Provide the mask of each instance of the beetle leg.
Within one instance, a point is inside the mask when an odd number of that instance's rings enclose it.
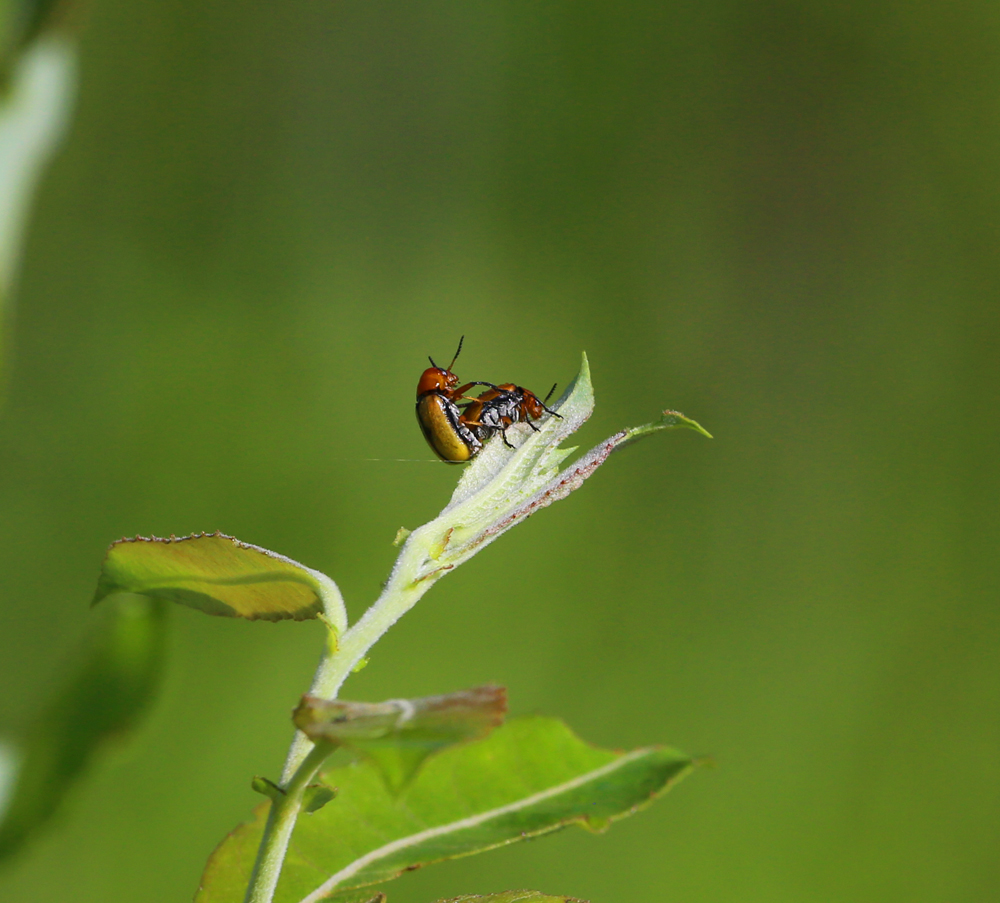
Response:
[[[453,398],[473,398],[470,396],[465,396],[464,393],[469,389],[475,386],[485,386],[490,388],[496,390],[497,386],[491,383],[480,381],[472,381],[452,391],[451,394]]]
[[[511,449],[517,448],[511,444],[508,440],[506,436],[506,426],[500,430],[502,439],[504,443],[507,447]]]

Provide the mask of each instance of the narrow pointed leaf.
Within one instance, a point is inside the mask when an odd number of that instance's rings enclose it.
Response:
[[[499,436],[494,436],[464,471],[448,505],[437,518],[410,533],[393,574],[404,574],[415,583],[435,581],[530,515],[577,490],[615,450],[654,433],[673,427],[685,427],[710,436],[698,423],[675,411],[665,411],[657,421],[621,431],[564,467],[568,458],[577,450],[558,445],[584,424],[593,411],[594,397],[587,357],[583,355],[580,372],[561,398],[552,406],[559,416],[547,416],[534,431],[526,424],[515,424],[507,430],[515,449],[506,447]]]
[[[106,555],[94,600],[95,604],[114,592],[132,592],[186,605],[213,615],[270,620],[315,618],[323,611],[339,633],[346,629],[346,617],[339,591],[330,578],[289,558],[219,533],[183,537],[122,539],[112,544]]]
[[[139,595],[117,596],[96,627],[84,657],[59,694],[37,714],[19,751],[20,763],[13,775],[6,808],[0,815],[0,860],[17,849],[57,811],[65,796],[103,743],[110,737],[121,734],[135,723],[156,690],[162,664],[165,632],[163,604]]]
[[[421,865],[471,854],[592,819],[616,820],[639,810],[690,770],[693,761],[682,753],[659,747],[641,749],[625,754],[595,748],[576,737],[560,720],[533,717],[512,720],[482,741],[453,747],[430,759],[400,798],[387,789],[375,766],[368,762],[328,769],[323,782],[339,788],[338,799],[296,826],[275,898],[276,903],[311,903],[325,898],[340,903],[357,900],[357,889],[384,882]],[[195,903],[241,903],[270,803],[256,808],[252,821],[239,827],[222,842],[209,861]]]
[[[402,699],[378,703],[362,703],[339,700],[325,700],[304,696],[293,717],[296,726],[312,740],[326,740],[355,750],[376,764],[391,790],[398,792],[411,780],[425,760],[431,755],[453,744],[483,737],[502,722],[507,708],[505,688],[488,685],[450,694],[406,700]]]

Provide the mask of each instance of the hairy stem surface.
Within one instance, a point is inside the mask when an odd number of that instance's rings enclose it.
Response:
[[[323,741],[313,747],[304,758],[282,794],[274,797],[244,903],[268,903],[272,900],[290,840],[298,815],[301,810],[306,789],[325,760],[333,750],[333,745]]]
[[[433,554],[437,530],[430,529],[431,523],[411,534],[398,559],[383,593],[358,622],[328,647],[319,664],[309,692],[318,698],[333,699],[347,677],[377,640],[412,607],[444,572],[433,572],[421,577],[420,569]],[[294,827],[302,807],[306,788],[332,750],[332,745],[324,743],[316,744],[297,731],[288,753],[281,781],[285,795],[273,801],[244,903],[271,903]]]

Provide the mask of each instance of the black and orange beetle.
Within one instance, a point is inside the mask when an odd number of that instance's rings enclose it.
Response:
[[[451,370],[460,353],[464,339],[464,335],[448,368],[439,368],[430,357],[431,367],[423,372],[417,386],[416,416],[427,442],[438,456],[447,463],[463,463],[472,459],[482,449],[482,441],[462,420],[457,401],[466,398],[465,391],[475,386],[486,386],[493,390],[497,388],[492,383],[474,381],[457,388],[458,376]]]
[[[466,406],[460,415],[460,422],[471,430],[480,442],[484,442],[497,432],[501,434],[504,444],[512,448],[505,431],[514,423],[525,422],[537,433],[537,428],[532,421],[540,419],[546,412],[561,419],[561,415],[547,407],[546,403],[555,391],[555,384],[542,402],[531,390],[512,384],[501,384],[492,387]]]

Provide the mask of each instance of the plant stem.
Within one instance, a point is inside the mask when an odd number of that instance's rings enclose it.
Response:
[[[294,826],[301,808],[305,791],[318,770],[334,748],[332,744],[324,741],[315,745],[304,759],[285,789],[285,795],[274,798],[245,899],[245,903],[268,903],[272,900]]]
[[[348,676],[378,639],[413,606],[436,581],[439,575],[432,575],[420,580],[416,579],[421,564],[426,561],[433,542],[433,536],[426,526],[412,533],[405,544],[382,594],[365,613],[340,639],[338,647],[327,652],[320,661],[310,689],[310,694],[323,699],[334,699]],[[312,742],[301,732],[296,732],[286,760],[281,781],[289,780],[299,767],[312,746]]]
[[[697,423],[674,411],[664,411],[659,421],[617,433],[561,471],[560,466],[572,449],[560,449],[557,444],[581,426],[594,410],[588,362],[584,355],[579,375],[556,406],[560,414],[532,433],[524,428],[518,452],[509,452],[494,439],[492,452],[487,448],[466,470],[448,505],[438,517],[408,535],[382,594],[353,627],[343,630],[345,616],[338,589],[329,579],[317,574],[327,592],[324,602],[331,638],[314,676],[310,694],[322,699],[334,699],[344,681],[373,645],[438,579],[534,512],[566,496],[583,484],[614,450],[653,432],[676,426],[690,427],[708,435]],[[289,750],[281,780],[289,795],[273,805],[265,830],[246,903],[270,903],[302,801],[301,775],[308,771],[310,781],[325,755],[312,767],[317,750],[305,735],[297,731]]]
[[[343,682],[375,642],[420,599],[440,575],[435,573],[418,580],[419,570],[431,551],[437,531],[424,527],[411,534],[399,556],[383,593],[355,625],[345,632],[336,644],[331,643],[321,659],[310,689],[310,694],[325,699],[335,698]],[[294,827],[301,810],[305,789],[334,747],[326,742],[315,744],[298,730],[289,750],[281,781],[285,795],[273,801],[244,903],[271,903]]]

